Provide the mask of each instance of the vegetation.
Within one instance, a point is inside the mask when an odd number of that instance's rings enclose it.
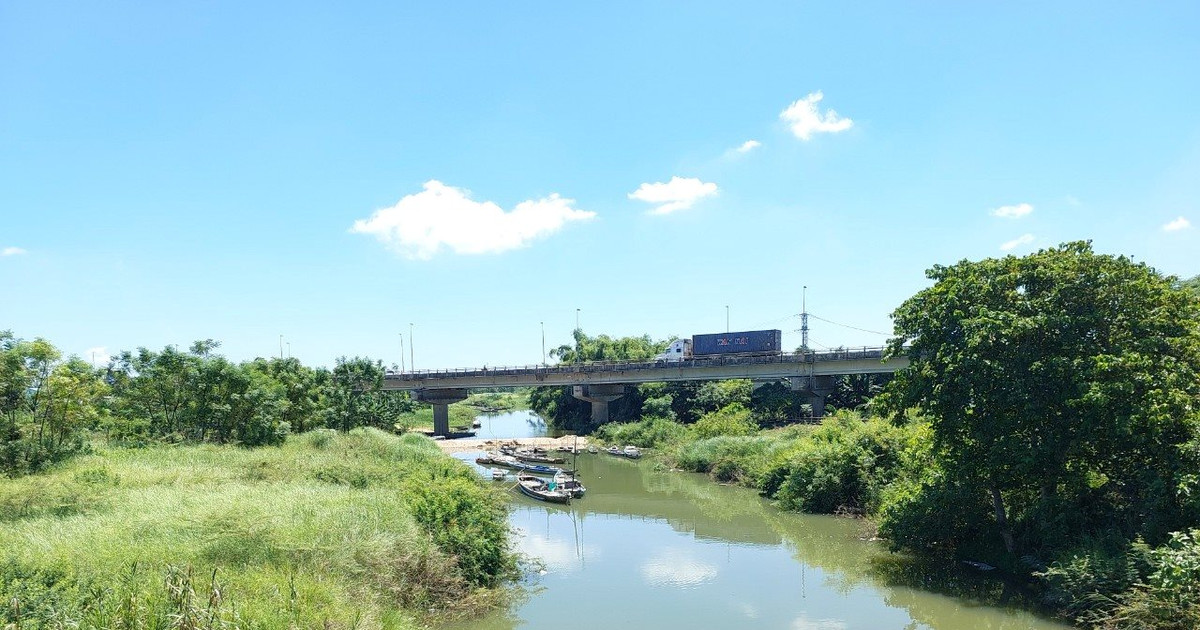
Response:
[[[529,398],[530,392],[527,388],[515,391],[486,391],[472,392],[464,404],[469,406],[482,413],[495,413],[515,411],[529,408]]]
[[[288,438],[282,447],[250,450],[207,445],[101,448],[51,472],[0,483],[0,627],[55,627],[196,628],[239,627],[414,627],[431,613],[445,614],[495,598],[494,588],[513,575],[514,559],[508,547],[505,502],[463,465],[441,454],[431,441],[419,436],[396,437],[361,427],[345,434],[323,429]]]
[[[868,408],[888,414],[888,419],[838,411],[819,428],[764,429],[795,413],[794,400],[778,385],[742,395],[736,383],[712,384],[704,396],[670,385],[643,386],[641,405],[654,416],[640,422],[602,427],[597,434],[604,439],[660,448],[676,466],[756,488],[788,509],[870,515],[893,548],[935,558],[982,560],[1036,581],[1050,604],[1083,625],[1105,628],[1193,628],[1200,610],[1200,472],[1200,278],[1179,282],[1125,258],[1095,254],[1088,243],[1070,243],[1030,255],[934,267],[928,274],[935,284],[906,301],[894,314],[897,335],[890,353],[909,357],[911,365],[888,384],[843,378],[841,408]],[[721,390],[728,394],[716,408],[702,402]]]

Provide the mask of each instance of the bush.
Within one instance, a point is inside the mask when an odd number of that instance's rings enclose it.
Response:
[[[692,427],[697,437],[702,439],[720,436],[739,436],[750,435],[758,431],[758,425],[752,420],[750,410],[740,403],[732,403],[716,411],[703,415]]]
[[[751,486],[757,486],[775,443],[771,438],[760,436],[718,436],[689,443],[681,447],[675,454],[676,465],[685,470],[711,474],[715,479],[725,482],[736,482]]]
[[[858,414],[843,412],[835,415],[804,439],[798,441],[787,457],[775,462],[765,476],[765,489],[786,508],[819,513],[848,512],[862,514],[873,510],[878,506],[883,489],[896,478],[903,451],[911,445],[909,435],[914,429],[897,427],[877,419],[864,421]]]
[[[606,443],[637,446],[643,448],[660,448],[677,442],[685,438],[687,434],[687,428],[675,421],[662,417],[650,417],[638,422],[628,423],[611,423],[601,426],[595,434]]]

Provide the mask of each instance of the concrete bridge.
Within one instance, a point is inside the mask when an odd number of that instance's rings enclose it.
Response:
[[[824,415],[824,398],[834,390],[833,377],[841,375],[888,373],[907,367],[908,358],[898,357],[884,360],[884,348],[863,348],[849,350],[764,354],[749,356],[703,355],[678,362],[630,361],[597,362],[535,366],[421,371],[385,375],[383,389],[413,391],[416,400],[432,404],[434,412],[434,434],[449,434],[448,405],[466,399],[469,389],[541,386],[572,386],[574,397],[591,403],[593,425],[608,422],[608,404],[623,395],[627,385],[649,382],[749,379],[759,385],[771,382],[785,382],[795,391],[807,393],[815,417]]]

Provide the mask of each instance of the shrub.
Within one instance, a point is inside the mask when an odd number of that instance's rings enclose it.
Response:
[[[667,445],[675,443],[685,438],[687,434],[687,428],[671,419],[663,417],[648,417],[639,422],[629,423],[611,423],[601,426],[596,435],[607,443],[635,445],[644,448],[661,448]]]
[[[758,431],[757,424],[752,420],[750,410],[740,403],[732,403],[716,411],[703,415],[692,427],[696,435],[701,439],[719,436],[737,436],[750,435]]]

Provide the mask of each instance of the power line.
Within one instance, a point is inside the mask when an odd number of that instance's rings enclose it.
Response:
[[[809,316],[824,322],[860,331],[883,336],[891,336],[890,333],[879,332],[858,327],[844,324],[827,319],[810,313]]]

